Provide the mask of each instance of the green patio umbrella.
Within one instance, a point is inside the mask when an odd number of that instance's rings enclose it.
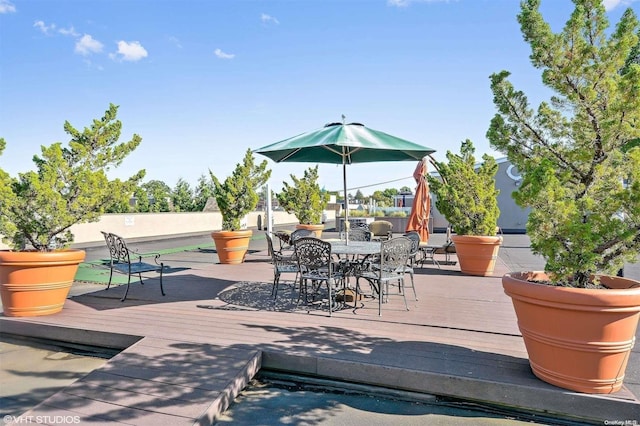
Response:
[[[335,122],[327,124],[321,129],[305,133],[256,149],[255,152],[266,156],[276,162],[305,162],[339,164],[343,164],[343,182],[345,206],[345,222],[348,218],[346,165],[354,163],[359,163],[389,161],[415,161],[435,152],[435,150],[386,133],[368,128],[359,123],[343,123]]]

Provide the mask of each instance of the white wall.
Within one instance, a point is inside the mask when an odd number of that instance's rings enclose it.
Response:
[[[221,230],[222,218],[219,212],[209,212],[201,213],[145,213],[123,214],[111,214],[103,215],[98,222],[73,225],[70,230],[74,235],[74,243],[79,244],[97,242],[103,242],[102,230],[114,233],[127,238],[138,238],[208,232]],[[294,215],[281,211],[273,211],[274,225],[296,224],[297,220]],[[247,226],[251,228],[257,227],[258,221],[260,215],[262,226],[266,228],[265,213],[260,211],[249,213],[247,220]],[[328,220],[335,220],[335,211],[326,211]],[[9,249],[6,245],[0,242],[0,249]]]

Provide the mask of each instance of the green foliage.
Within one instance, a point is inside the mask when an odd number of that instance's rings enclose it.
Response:
[[[361,217],[368,217],[371,215],[365,210],[350,210],[349,212],[349,216],[350,218]]]
[[[134,189],[134,195],[136,202],[135,208],[135,212],[141,213],[145,213],[150,212],[150,207],[149,198],[145,189],[139,186]]]
[[[505,71],[491,75],[491,87],[498,112],[492,120],[487,136],[493,147],[506,154],[523,175],[523,182],[513,197],[520,206],[532,208],[527,227],[534,252],[543,255],[546,261],[546,270],[557,284],[584,287],[593,273],[614,273],[622,267],[624,261],[635,261],[640,249],[640,149],[635,142],[640,136],[640,68],[637,57],[639,23],[631,8],[625,11],[613,32],[607,37],[608,20],[601,1],[574,0],[576,7],[562,32],[554,34],[539,12],[539,0],[523,1],[518,19],[525,39],[531,46],[533,65],[543,71],[542,77],[544,84],[556,92],[549,102],[542,102],[536,111],[531,108],[524,93],[516,90],[508,80],[509,73]]]
[[[318,166],[305,170],[303,178],[298,178],[292,174],[290,176],[293,182],[293,186],[284,181],[283,190],[277,194],[277,198],[280,205],[284,210],[295,215],[300,224],[317,224],[321,223],[323,211],[326,207],[330,198],[329,194],[321,189],[317,182],[318,178]]]
[[[447,151],[448,163],[440,162],[432,162],[441,177],[426,176],[431,190],[436,196],[435,204],[438,210],[451,224],[454,231],[459,235],[496,235],[497,221],[500,213],[497,201],[498,191],[495,186],[495,178],[498,168],[496,161],[492,156],[485,154],[481,165],[477,168],[474,154],[475,150],[471,141],[467,140],[461,143],[460,155]]]
[[[210,170],[210,175],[214,185],[214,189],[213,193],[223,218],[222,228],[229,231],[240,230],[241,226],[241,219],[256,207],[259,199],[256,189],[265,184],[271,175],[271,171],[267,169],[267,160],[256,166],[252,151],[248,148],[242,163],[237,163],[234,171],[222,183]]]
[[[394,196],[399,194],[399,190],[392,188],[388,188],[382,191],[378,190],[373,193],[371,198],[376,201],[378,207],[389,207],[393,206],[394,202]]]
[[[176,184],[175,188],[172,192],[172,202],[174,211],[179,212],[187,212],[194,211],[194,204],[193,191],[188,183],[184,179],[180,178]]]
[[[10,217],[7,212],[11,211],[17,204],[16,194],[12,191],[12,180],[9,174],[0,168],[0,234],[11,235],[15,232],[15,226],[11,220],[10,222]],[[0,157],[6,147],[5,138],[0,138]]]
[[[162,181],[158,180],[151,180],[141,185],[141,187],[145,192],[148,202],[148,212],[170,212],[170,207],[169,202],[172,198],[172,192],[170,187]]]
[[[403,218],[407,217],[407,213],[403,211],[392,211],[386,216],[390,217]]]
[[[208,179],[203,175],[201,175],[198,180],[197,186],[195,190],[193,211],[197,211],[201,212],[205,208],[209,198],[214,196],[214,186],[212,181]]]
[[[105,213],[109,214],[110,213],[118,214],[127,213],[131,213],[135,212],[135,207],[130,205],[130,199],[124,199],[115,202],[105,209]]]
[[[0,233],[5,236],[5,241],[16,249],[23,249],[30,245],[36,250],[46,251],[54,247],[65,247],[72,243],[73,236],[69,229],[73,224],[97,221],[107,208],[127,201],[137,184],[144,176],[144,169],[126,181],[108,179],[106,173],[111,167],[117,167],[142,141],[137,134],[128,142],[118,143],[121,131],[121,122],[116,120],[117,106],[111,104],[103,117],[81,132],[72,127],[69,122],[65,122],[64,131],[72,137],[67,148],[56,142],[48,147],[42,147],[42,157],[33,156],[37,170],[19,174],[17,178],[11,178],[0,168]],[[1,149],[6,145],[3,138]]]

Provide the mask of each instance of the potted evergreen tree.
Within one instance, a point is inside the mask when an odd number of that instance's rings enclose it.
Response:
[[[297,228],[309,229],[315,232],[316,236],[320,238],[324,227],[322,224],[322,214],[328,203],[330,196],[328,192],[322,190],[317,182],[319,177],[318,172],[318,165],[313,168],[306,169],[302,178],[298,178],[292,174],[291,177],[293,185],[283,181],[283,190],[276,195],[280,206],[288,213],[294,214],[299,222]]]
[[[232,174],[222,182],[210,171],[210,175],[213,182],[213,193],[222,216],[222,230],[212,232],[212,236],[220,262],[224,264],[238,264],[243,263],[253,231],[241,228],[241,219],[256,208],[259,198],[257,189],[266,183],[272,172],[267,169],[267,160],[256,166],[252,151],[248,148],[242,163],[238,163]]]
[[[524,93],[515,89],[508,79],[509,72],[503,71],[490,76],[497,111],[486,134],[492,146],[506,154],[524,177],[514,197],[519,205],[531,208],[527,228],[533,251],[546,259],[545,271],[509,273],[503,277],[503,287],[512,300],[534,374],[546,382],[571,390],[590,393],[612,393],[621,389],[640,314],[640,282],[615,276],[626,261],[636,261],[640,250],[640,148],[636,145],[640,134],[640,69],[638,53],[640,26],[634,11],[627,9],[609,36],[607,14],[601,1],[574,0],[576,7],[561,33],[555,34],[539,12],[539,0],[527,0],[522,3],[518,18],[524,38],[531,45],[533,66],[542,70],[543,83],[556,92],[551,101],[541,103],[537,110],[532,109]]]
[[[435,204],[438,210],[450,223],[455,234],[451,238],[454,243],[462,273],[481,276],[492,275],[502,237],[497,235],[497,221],[500,213],[497,201],[499,192],[496,188],[495,176],[499,167],[492,156],[484,153],[482,165],[476,166],[475,151],[471,140],[462,141],[459,155],[447,150],[448,163],[431,161],[440,177],[427,176],[430,188],[436,197]]]
[[[105,172],[118,164],[142,142],[137,134],[128,142],[118,143],[122,123],[116,119],[118,106],[111,104],[103,117],[81,132],[75,129],[69,122],[65,122],[64,131],[72,137],[67,148],[56,142],[47,148],[43,146],[41,156],[33,156],[37,171],[22,172],[15,178],[10,177],[4,170],[0,169],[0,233],[12,249],[0,251],[0,278],[2,302],[5,316],[34,316],[52,314],[60,311],[71,287],[79,264],[84,260],[85,251],[67,248],[74,241],[70,229],[74,224],[97,221],[104,210],[115,204],[127,201],[137,184],[145,175],[144,169],[126,181],[109,180]],[[0,139],[0,155],[6,146],[4,139]]]

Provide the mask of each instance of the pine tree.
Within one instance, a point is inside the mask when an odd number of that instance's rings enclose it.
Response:
[[[223,218],[222,225],[223,230],[231,231],[240,230],[241,226],[241,219],[257,206],[258,198],[257,189],[266,183],[271,174],[271,170],[267,170],[267,161],[265,160],[256,166],[252,151],[248,148],[242,163],[238,163],[232,174],[222,182],[210,171],[210,175],[214,185],[214,195]]]
[[[29,245],[40,251],[47,251],[54,247],[64,247],[73,242],[73,236],[69,229],[73,224],[97,221],[109,206],[128,201],[136,185],[145,175],[144,169],[125,181],[108,179],[106,172],[111,168],[119,166],[127,155],[133,151],[141,142],[140,136],[134,134],[130,142],[118,143],[122,125],[116,118],[118,106],[111,104],[103,117],[93,121],[91,126],[80,132],[67,121],[64,125],[64,131],[72,137],[66,148],[59,142],[42,148],[41,156],[34,156],[33,160],[37,170],[19,174],[17,178],[9,179],[6,173],[0,169],[0,232],[15,249],[23,249]],[[6,142],[2,139],[2,149]]]
[[[322,220],[322,212],[326,207],[330,197],[328,193],[322,190],[317,182],[319,177],[318,170],[318,166],[304,170],[304,174],[302,178],[298,178],[292,174],[290,176],[293,182],[292,186],[286,182],[283,183],[283,188],[281,192],[277,194],[278,201],[281,207],[289,213],[293,213],[301,224],[319,224]]]
[[[491,75],[491,87],[498,112],[492,120],[487,136],[492,146],[505,154],[523,175],[523,180],[514,198],[519,205],[531,208],[527,229],[534,251],[546,258],[546,270],[558,284],[586,287],[592,274],[602,272],[614,273],[621,268],[625,260],[634,261],[640,250],[640,148],[629,143],[640,136],[640,66],[637,61],[639,23],[633,11],[627,8],[613,32],[606,36],[609,23],[601,0],[574,0],[575,9],[561,33],[555,34],[539,12],[540,0],[523,1],[518,19],[525,41],[530,44],[532,64],[543,71],[542,82],[556,93],[548,102],[542,102],[536,110],[532,109],[524,93],[516,90],[508,80],[509,72],[504,71]]]
[[[450,223],[455,233],[459,235],[492,236],[496,235],[497,220],[500,213],[497,201],[499,192],[496,188],[495,176],[499,167],[494,158],[488,154],[484,154],[482,164],[476,168],[475,149],[471,141],[467,140],[462,142],[459,155],[448,151],[446,155],[448,162],[432,162],[440,177],[427,176],[431,191],[436,195],[435,203],[438,210]]]
[[[180,178],[177,182],[172,192],[172,202],[174,211],[179,212],[187,212],[194,211],[194,204],[193,191],[188,183],[184,179]]]
[[[203,211],[206,206],[208,201],[210,197],[213,197],[214,191],[214,187],[213,182],[205,177],[205,175],[201,175],[198,180],[198,184],[195,190],[194,203],[194,211]]]

